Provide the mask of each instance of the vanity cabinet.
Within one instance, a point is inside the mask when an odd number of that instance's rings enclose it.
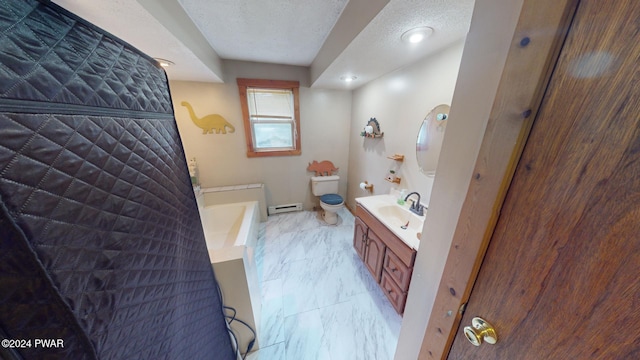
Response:
[[[409,247],[363,207],[357,204],[354,235],[354,249],[381,288],[398,313],[403,313],[410,281],[415,260],[416,251]]]

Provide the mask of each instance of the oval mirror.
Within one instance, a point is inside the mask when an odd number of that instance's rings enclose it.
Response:
[[[422,173],[426,175],[434,175],[441,148],[450,108],[449,105],[442,104],[435,107],[424,119],[419,130],[416,143],[416,153],[418,165]]]

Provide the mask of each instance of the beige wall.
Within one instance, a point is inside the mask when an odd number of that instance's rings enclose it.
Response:
[[[341,177],[339,193],[346,196],[351,106],[351,91],[313,89],[308,87],[309,81],[308,69],[301,67],[229,61],[225,61],[225,84],[174,81],[170,83],[176,118],[187,159],[197,157],[201,186],[206,187],[252,183],[265,183],[267,206],[301,202],[307,210],[317,204],[317,200],[310,192],[310,178],[313,174],[306,171],[307,164],[313,160],[331,160],[339,169],[337,174]],[[300,106],[302,154],[298,156],[247,158],[241,109],[237,85],[235,81],[236,77],[260,78],[282,80],[300,80]],[[197,116],[202,117],[208,114],[219,114],[235,127],[235,133],[219,134],[204,134],[191,120],[185,107],[181,106],[182,100],[191,103]]]
[[[433,108],[440,104],[450,104],[452,99],[463,47],[463,39],[451,46],[410,66],[400,69],[373,81],[354,91],[351,122],[349,161],[348,205],[355,210],[355,198],[370,194],[358,187],[359,183],[365,180],[374,184],[374,195],[388,193],[392,187],[417,191],[421,194],[424,203],[428,203],[430,190],[429,179],[419,171],[415,151],[417,134],[424,118]],[[371,117],[377,118],[385,137],[377,139],[365,138],[358,135]],[[405,160],[401,163],[397,163],[399,167],[398,175],[402,180],[400,184],[390,183],[384,179],[388,171],[396,163],[387,157],[397,153],[405,154]],[[432,168],[436,169],[436,163],[432,163]]]

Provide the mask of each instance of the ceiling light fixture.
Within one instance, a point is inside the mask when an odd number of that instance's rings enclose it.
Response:
[[[428,37],[433,33],[433,28],[424,26],[425,27],[417,27],[409,30],[405,32],[401,35],[401,41],[408,43],[418,43],[422,41]]]
[[[340,79],[341,80],[348,83],[351,82],[355,81],[358,78],[355,76],[350,76],[344,75],[346,76],[341,76]]]
[[[169,60],[164,59],[160,58],[154,58],[159,64],[160,66],[164,67],[168,67],[175,64],[175,63]]]

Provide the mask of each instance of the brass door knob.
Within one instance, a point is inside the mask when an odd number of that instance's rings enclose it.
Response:
[[[494,327],[489,323],[485,320],[479,317],[474,317],[472,320],[472,326],[468,326],[464,327],[464,333],[467,339],[475,346],[480,346],[483,341],[489,344],[495,344],[498,339],[497,334]]]

